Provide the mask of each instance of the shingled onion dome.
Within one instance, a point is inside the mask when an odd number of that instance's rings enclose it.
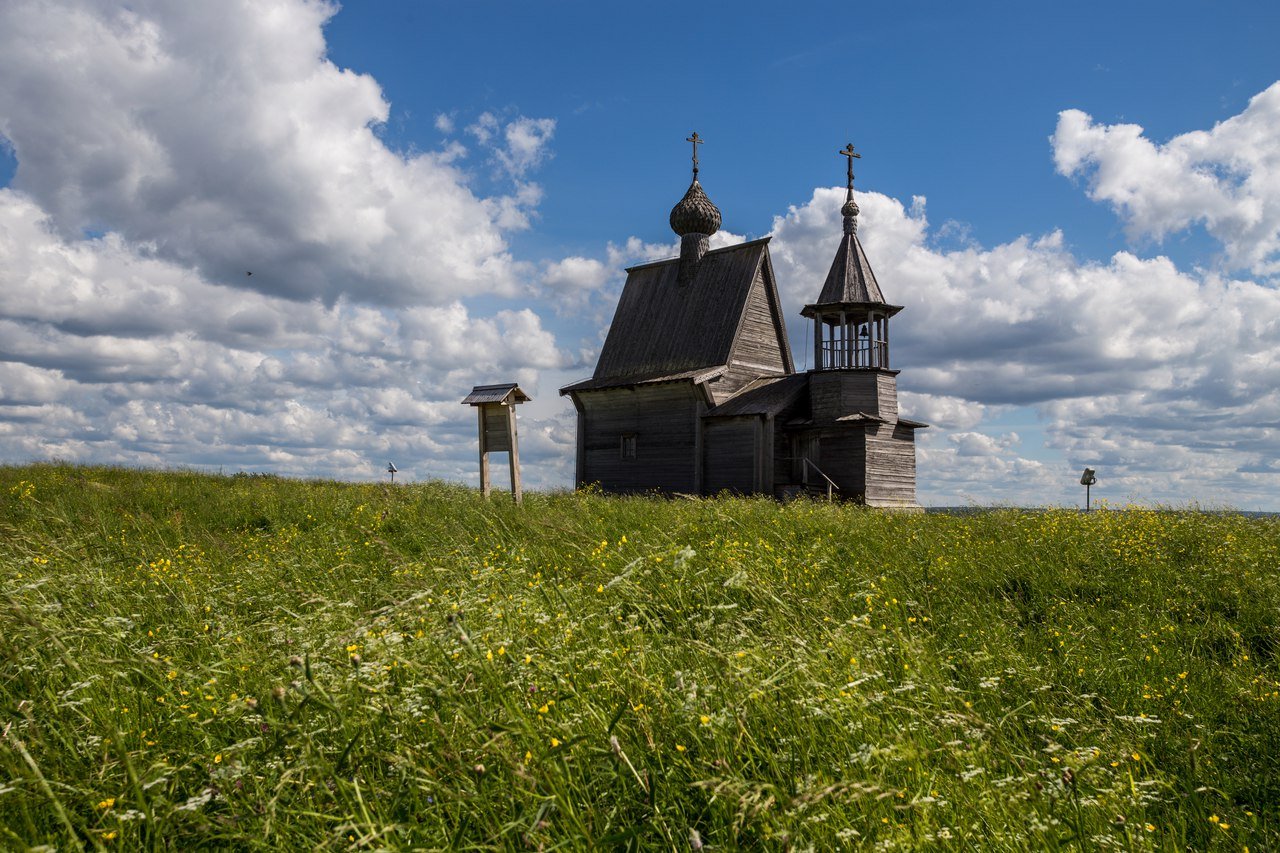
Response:
[[[841,209],[844,221],[844,234],[856,234],[857,230],[857,223],[856,219],[860,211],[858,206],[852,195],[852,190],[850,189],[847,199]]]
[[[721,223],[721,213],[705,193],[699,181],[695,178],[683,198],[671,210],[669,221],[672,230],[683,238],[688,235],[701,235],[707,238],[719,230]]]
[[[693,158],[692,181],[684,196],[672,209],[669,218],[670,227],[681,239],[679,270],[679,282],[685,285],[694,278],[699,263],[709,249],[709,237],[720,229],[721,221],[721,212],[707,196],[698,180],[698,169],[697,146],[704,141],[695,133],[685,141],[693,143]]]

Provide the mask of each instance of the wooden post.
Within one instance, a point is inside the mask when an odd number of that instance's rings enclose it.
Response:
[[[844,368],[850,367],[850,354],[849,323],[846,315],[843,311],[839,314],[842,333],[841,360],[837,366]]]
[[[522,495],[520,478],[516,421],[514,404],[506,404],[510,445],[509,455],[510,459],[510,476],[511,490],[514,502],[518,504],[522,503]]]
[[[483,497],[488,498],[491,491],[488,443],[486,435],[485,406],[476,406],[479,424],[479,452],[480,474],[480,486]]]
[[[814,370],[821,370],[825,367],[822,362],[823,348],[823,330],[824,324],[821,318],[821,314],[814,317]]]

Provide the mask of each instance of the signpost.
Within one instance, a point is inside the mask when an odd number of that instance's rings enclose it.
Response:
[[[493,385],[475,386],[462,403],[471,405],[477,409],[479,437],[480,483],[483,496],[487,498],[490,493],[489,453],[507,451],[509,455],[511,491],[513,499],[517,504],[522,503],[522,493],[520,480],[515,406],[532,399],[514,383]]]
[[[1090,511],[1090,488],[1097,480],[1095,470],[1090,468],[1085,468],[1082,476],[1080,480],[1081,484],[1086,486],[1086,512]]]

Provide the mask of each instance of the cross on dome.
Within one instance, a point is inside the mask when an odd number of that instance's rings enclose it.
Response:
[[[693,145],[693,178],[686,194],[671,211],[669,222],[674,232],[683,238],[687,235],[701,235],[703,239],[717,232],[721,224],[721,213],[706,195],[698,180],[698,162],[697,147],[706,141],[695,132],[685,140]],[[706,252],[706,245],[699,244],[701,248],[696,254],[699,258]]]
[[[697,149],[698,145],[706,141],[700,137],[695,130],[690,137],[686,138],[686,142],[691,142],[693,151],[692,157],[693,169],[693,176],[696,181],[699,171]]]

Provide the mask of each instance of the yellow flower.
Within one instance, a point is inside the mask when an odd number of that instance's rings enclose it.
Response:
[[[710,717],[706,715],[702,715],[700,718],[700,722],[704,725],[708,725],[711,721]]]
[[[107,841],[114,840],[117,836],[117,831],[113,830],[103,834],[102,838]]]
[[[677,751],[682,753],[686,751],[686,747],[684,745],[678,744],[676,746]]]
[[[1150,823],[1146,823],[1144,828],[1148,832],[1154,832],[1156,827]]]
[[[561,741],[555,737],[551,737],[550,741],[551,747],[555,748],[561,745]]]
[[[99,802],[96,806],[100,809],[109,809],[113,807],[116,801],[115,797],[109,797]]]
[[[217,754],[214,758],[214,764],[218,764],[222,762],[222,754]]]

